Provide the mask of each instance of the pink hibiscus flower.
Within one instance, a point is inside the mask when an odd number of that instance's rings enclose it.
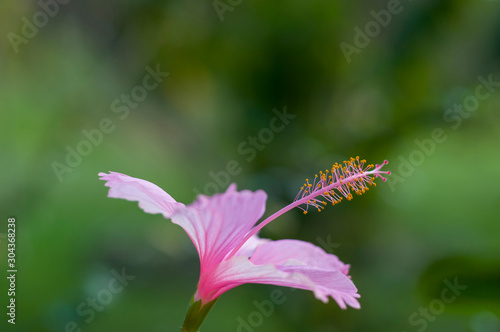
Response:
[[[98,174],[109,188],[109,197],[138,201],[140,206],[145,212],[155,214],[159,213],[184,229],[195,246],[200,258],[200,275],[197,290],[193,298],[184,326],[183,331],[196,331],[217,298],[226,291],[246,283],[270,284],[303,289],[312,291],[317,298],[326,303],[331,296],[343,310],[348,306],[360,308],[357,289],[348,275],[349,266],[341,262],[337,257],[310,243],[297,240],[282,240],[272,241],[260,238],[256,235],[260,229],[282,214],[296,207],[307,213],[310,207],[320,211],[329,203],[335,205],[345,198],[349,200],[353,197],[352,192],[360,195],[373,186],[376,176],[386,180],[381,174],[391,174],[380,169],[387,161],[380,165],[365,165],[366,160],[361,160],[357,157],[333,166],[331,170],[327,170],[316,175],[313,181],[306,180],[294,202],[275,213],[257,225],[257,221],[264,215],[267,194],[261,190],[253,192],[247,190],[237,191],[236,185],[231,184],[225,193],[215,195],[211,197],[200,195],[195,202],[187,206],[178,202],[159,187],[147,181],[114,172]]]

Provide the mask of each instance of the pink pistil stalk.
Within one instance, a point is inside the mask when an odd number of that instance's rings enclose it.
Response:
[[[307,215],[307,207],[310,205],[318,209],[318,213],[323,209],[326,202],[315,197],[320,196],[335,205],[341,202],[343,198],[333,191],[336,190],[350,201],[353,198],[349,188],[354,189],[357,194],[360,195],[370,188],[367,186],[377,186],[373,181],[378,175],[385,182],[386,178],[380,174],[390,175],[390,171],[380,171],[381,168],[389,162],[386,160],[380,165],[377,164],[373,170],[369,171],[374,165],[364,166],[366,160],[361,160],[357,157],[348,161],[344,161],[344,167],[337,163],[332,166],[331,175],[328,175],[329,169],[324,172],[320,171],[319,178],[315,174],[315,181],[311,184],[308,179],[295,198],[294,202],[284,207],[267,218],[256,226],[246,235],[238,246],[234,248],[228,256],[228,258],[233,256],[249,238],[258,233],[261,229],[272,221],[290,210],[303,204],[306,204],[306,208],[301,208]]]

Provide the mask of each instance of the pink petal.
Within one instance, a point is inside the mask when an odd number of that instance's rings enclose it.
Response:
[[[273,264],[259,265],[255,265],[243,256],[234,256],[228,260],[220,263],[212,272],[201,277],[198,286],[196,297],[203,300],[204,302],[208,302],[218,297],[223,293],[233,288],[246,283],[272,284],[276,285],[292,287],[312,287],[314,286],[308,278],[300,274],[296,274],[279,271]]]
[[[342,309],[346,309],[348,305],[359,310],[360,305],[356,298],[360,297],[355,286],[349,277],[337,270],[324,270],[307,266],[297,265],[293,265],[289,266],[278,266],[278,270],[291,273],[298,273],[308,277],[315,286],[312,288],[305,288],[313,291],[316,297],[317,298],[326,303],[329,296],[335,300]]]
[[[268,239],[262,239],[257,236],[258,235],[254,235],[248,239],[236,253],[235,256],[243,256],[248,257],[248,258],[252,256],[257,248],[258,247],[263,244],[271,241]]]
[[[267,197],[266,193],[260,190],[255,192],[245,190],[237,193],[235,186],[231,185],[225,193],[207,197],[201,194],[194,203],[183,209],[177,210],[172,217],[172,221],[180,226],[187,232],[194,244],[200,256],[201,274],[208,272],[224,259],[224,258],[247,233],[262,216],[265,210],[265,205]]]
[[[273,263],[281,271],[293,273],[300,273],[308,277],[315,286],[310,290],[314,291],[316,297],[324,302],[328,302],[328,296],[330,296],[338,303],[341,308],[345,309],[347,305],[355,308],[359,308],[359,304],[356,299],[359,295],[356,288],[348,276],[349,265],[342,263],[335,255],[326,253],[324,250],[310,243],[297,240],[278,240],[263,244],[258,247],[250,259],[251,262],[257,265]]]
[[[281,265],[290,260],[300,261],[302,264],[328,270],[337,270],[347,275],[349,269],[349,265],[342,263],[335,255],[326,253],[324,250],[308,242],[296,240],[280,240],[276,241],[273,241],[260,245],[255,251],[251,258],[252,262],[257,265],[271,263],[277,265]]]
[[[274,285],[290,287],[313,291],[316,297],[324,302],[328,302],[328,297],[332,297],[337,302],[341,308],[345,309],[348,305],[354,308],[359,308],[357,289],[349,278],[341,272],[337,270],[326,270],[304,265],[294,265],[288,266],[284,265],[276,266],[272,264],[256,265],[242,255],[223,262],[209,275],[205,278],[201,278],[198,286],[197,297],[206,302],[213,300],[228,290],[245,283],[273,284]]]
[[[108,197],[125,199],[131,201],[138,201],[140,206],[145,212],[154,214],[161,213],[166,218],[170,218],[176,208],[184,207],[184,204],[176,202],[173,198],[159,187],[152,183],[144,180],[128,176],[117,172],[103,173],[99,173],[100,179],[106,181],[106,186],[111,188],[109,189]]]

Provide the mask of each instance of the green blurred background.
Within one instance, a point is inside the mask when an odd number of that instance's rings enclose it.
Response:
[[[500,91],[494,90],[471,111],[454,112],[452,106],[472,100],[480,77],[500,81],[500,1],[448,0],[402,1],[386,27],[375,22],[373,11],[387,10],[393,1],[245,1],[219,2],[228,8],[220,17],[211,1],[90,1],[73,1],[46,8],[53,13],[44,23],[41,4],[34,1],[2,1],[0,7],[1,125],[1,233],[6,234],[8,216],[17,218],[17,325],[7,324],[6,240],[0,236],[1,308],[0,331],[66,331],[68,322],[75,322],[84,331],[178,331],[198,278],[198,257],[190,241],[180,228],[158,215],[145,214],[134,203],[106,198],[107,190],[96,174],[101,171],[117,171],[154,182],[181,202],[189,203],[200,192],[234,159],[241,170],[229,179],[241,188],[268,192],[267,215],[292,201],[304,178],[356,154],[375,164],[387,159],[394,176],[358,199],[305,216],[295,209],[265,228],[260,236],[273,239],[294,238],[322,245],[351,265],[351,275],[360,292],[362,309],[342,311],[334,301],[325,305],[308,292],[281,288],[287,301],[275,306],[273,313],[259,321],[255,302],[268,301],[275,286],[243,285],[223,295],[206,320],[201,331],[449,331],[500,332],[500,252],[498,207],[500,198],[499,175]],[[77,307],[107,287],[115,269],[136,277],[93,316],[78,314]],[[77,164],[58,176],[53,163],[65,164],[69,149],[85,149],[85,132],[95,130],[106,117],[113,125]],[[148,67],[170,73],[135,106],[119,112],[111,105],[124,94],[139,93]],[[271,139],[261,132],[283,108],[296,117]],[[467,288],[450,303],[443,303],[441,293],[455,278]],[[363,31],[367,25],[373,29],[368,41],[358,36],[357,50],[346,59],[340,46],[344,42],[356,47],[356,26]],[[260,151],[240,153],[249,146],[249,135],[267,138]],[[31,38],[25,20],[33,22],[33,14],[40,26]],[[429,143],[435,129],[444,131],[445,141]],[[253,327],[239,327],[251,316]],[[423,153],[414,140],[426,143]]]

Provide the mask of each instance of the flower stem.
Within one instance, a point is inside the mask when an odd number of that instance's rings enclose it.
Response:
[[[203,305],[201,300],[195,301],[195,297],[193,296],[190,302],[186,316],[183,325],[181,329],[182,332],[198,332],[201,325],[209,312],[217,300],[216,299]]]

